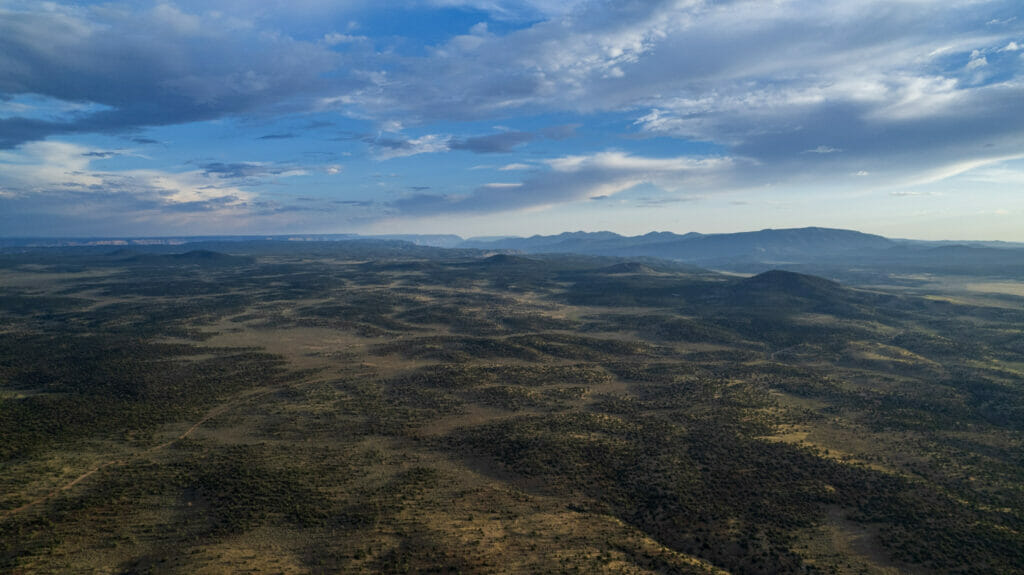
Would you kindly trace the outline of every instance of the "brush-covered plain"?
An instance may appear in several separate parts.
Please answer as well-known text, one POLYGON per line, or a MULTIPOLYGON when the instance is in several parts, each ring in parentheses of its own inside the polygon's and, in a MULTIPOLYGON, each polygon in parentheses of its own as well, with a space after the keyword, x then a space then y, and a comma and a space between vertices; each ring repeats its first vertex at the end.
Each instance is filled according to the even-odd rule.
POLYGON ((1023 573, 1024 557, 1024 298, 856 289, 816 277, 776 271, 743 279, 676 264, 562 256, 492 256, 379 242, 281 243, 222 245, 223 251, 107 253, 99 249, 30 250, 0 254, 0 571, 14 573, 600 572, 628 573, 1023 573))

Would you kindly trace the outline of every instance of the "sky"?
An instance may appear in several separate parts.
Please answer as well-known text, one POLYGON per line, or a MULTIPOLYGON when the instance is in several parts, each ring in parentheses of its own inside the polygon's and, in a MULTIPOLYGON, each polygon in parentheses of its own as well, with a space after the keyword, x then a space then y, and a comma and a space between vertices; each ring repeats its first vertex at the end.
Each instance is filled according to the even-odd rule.
POLYGON ((629 235, 658 231, 713 233, 810 226, 843 228, 904 238, 1024 241, 1024 4, 1017 0, 615 0, 348 0, 181 0, 166 2, 0 0, 0 236, 96 237, 329 233, 518 235, 607 230, 629 235))

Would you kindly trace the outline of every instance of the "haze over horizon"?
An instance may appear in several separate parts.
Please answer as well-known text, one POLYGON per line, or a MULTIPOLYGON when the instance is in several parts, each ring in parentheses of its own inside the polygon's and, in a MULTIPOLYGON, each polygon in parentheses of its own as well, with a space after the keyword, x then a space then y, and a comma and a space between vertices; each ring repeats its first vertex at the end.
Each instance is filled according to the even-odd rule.
POLYGON ((516 0, 402 0, 382 8, 370 2, 191 0, 172 2, 39 2, 0 0, 0 237, 146 236, 355 233, 364 234, 453 233, 464 237, 608 230, 632 237, 655 230, 714 233, 812 226, 849 229, 895 238, 1024 241, 1024 7, 1014 0, 773 2, 688 0, 631 2, 516 0))

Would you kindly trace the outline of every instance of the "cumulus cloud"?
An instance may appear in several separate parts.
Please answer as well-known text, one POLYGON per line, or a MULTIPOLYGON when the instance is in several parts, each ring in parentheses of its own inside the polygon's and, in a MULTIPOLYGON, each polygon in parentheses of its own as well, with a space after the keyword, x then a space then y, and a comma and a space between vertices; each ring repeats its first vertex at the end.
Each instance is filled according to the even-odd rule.
MULTIPOLYGON (((332 214, 338 209, 318 200, 309 205, 301 205, 292 198, 282 202, 274 199, 275 193, 258 193, 250 189, 253 185, 272 179, 304 175, 306 170, 292 166, 252 162, 209 162, 188 170, 175 172, 152 169, 109 171, 94 166, 106 153, 72 143, 45 141, 25 144, 15 150, 0 150, 0 219, 7 233, 36 234, 47 232, 57 235, 80 233, 108 235, 114 230, 128 234, 179 233, 206 233, 245 229, 253 231, 273 220, 279 223, 303 213, 332 214)), ((327 166, 328 174, 335 167, 340 173, 340 166, 327 166)))
MULTIPOLYGON (((530 208, 612 195, 644 182, 668 190, 709 188, 711 181, 739 187, 808 182, 828 175, 872 174, 857 183, 888 179, 899 183, 933 181, 1016 154, 1024 147, 1024 84, 1019 54, 1024 23, 1005 16, 1018 8, 1015 0, 813 2, 809 0, 771 2, 478 0, 409 0, 398 8, 451 7, 481 10, 493 21, 408 49, 408 39, 381 37, 355 23, 357 12, 371 10, 368 0, 338 3, 315 0, 258 4, 221 0, 181 0, 176 3, 55 3, 9 2, 0 4, 0 56, 0 78, 0 146, 4 197, 26 197, 29 192, 88 194, 105 186, 160 205, 209 201, 210 210, 240 209, 258 202, 243 187, 252 181, 301 173, 304 168, 226 160, 176 174, 139 170, 107 174, 91 163, 111 151, 70 147, 52 140, 59 134, 122 133, 129 139, 149 127, 253 115, 278 116, 310 111, 377 125, 377 136, 358 126, 347 139, 366 142, 372 158, 383 160, 444 152, 503 153, 533 151, 535 141, 573 139, 578 125, 540 126, 545 118, 596 120, 606 134, 611 123, 635 135, 711 143, 724 158, 657 158, 577 147, 578 153, 531 165, 512 157, 499 171, 528 170, 519 186, 482 186, 463 196, 416 193, 391 206, 402 213, 481 212, 530 208), (494 133, 455 133, 464 119, 514 126, 494 133)), ((249 137, 264 139, 302 137, 296 129, 249 137)), ((310 166, 307 171, 332 174, 332 167, 310 166)), ((155 139, 135 137, 135 144, 159 144, 155 139)))
POLYGON ((644 134, 716 143, 753 161, 751 177, 763 175, 769 161, 781 165, 776 174, 812 175, 818 169, 857 171, 852 167, 878 160, 894 170, 897 159, 906 171, 927 170, 955 161, 958 156, 998 156, 1024 145, 1024 117, 1011 101, 1024 101, 1019 62, 992 54, 1015 47, 1023 26, 1005 18, 996 26, 979 28, 975 23, 1008 10, 1011 1, 928 3, 914 1, 827 3, 794 0, 774 3, 714 3, 679 1, 632 3, 593 2, 506 35, 478 34, 472 46, 451 42, 422 57, 396 60, 380 88, 347 102, 372 114, 384 109, 420 121, 482 118, 540 111, 568 111, 580 114, 619 112, 633 115, 634 127, 644 134), (828 161, 807 167, 799 154, 815 150, 828 161))
POLYGON ((94 169, 91 163, 99 158, 89 149, 74 144, 58 142, 36 142, 24 145, 20 150, 0 152, 0 187, 11 196, 29 197, 35 194, 66 192, 100 195, 127 194, 149 198, 155 202, 167 205, 190 202, 218 201, 244 201, 252 198, 253 194, 221 181, 221 176, 240 176, 245 169, 256 170, 263 169, 257 164, 241 164, 235 165, 211 164, 203 169, 174 173, 155 170, 127 170, 111 172, 94 169))
POLYGON ((55 134, 114 132, 149 126, 177 124, 269 110, 280 105, 299 106, 325 88, 321 75, 340 66, 339 55, 317 44, 298 42, 282 35, 232 26, 220 12, 188 13, 163 2, 151 8, 120 5, 72 6, 49 4, 38 10, 0 7, 0 54, 18 54, 17 58, 0 58, 0 95, 38 95, 60 103, 87 103, 101 110, 48 119, 15 116, 0 119, 0 147, 8 148, 55 134))

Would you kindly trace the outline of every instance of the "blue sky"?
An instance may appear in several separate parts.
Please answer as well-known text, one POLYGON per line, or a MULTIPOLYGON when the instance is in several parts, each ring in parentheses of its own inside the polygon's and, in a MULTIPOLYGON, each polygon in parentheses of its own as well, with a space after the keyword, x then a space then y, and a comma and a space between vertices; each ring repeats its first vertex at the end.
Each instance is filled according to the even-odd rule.
POLYGON ((807 226, 843 227, 900 238, 1024 240, 1024 6, 1017 0, 699 1, 398 0, 393 2, 297 0, 180 0, 176 2, 54 2, 0 0, 0 236, 103 236, 314 233, 456 233, 464 236, 548 234, 571 230, 608 230, 631 235, 657 230, 706 233, 807 226))

